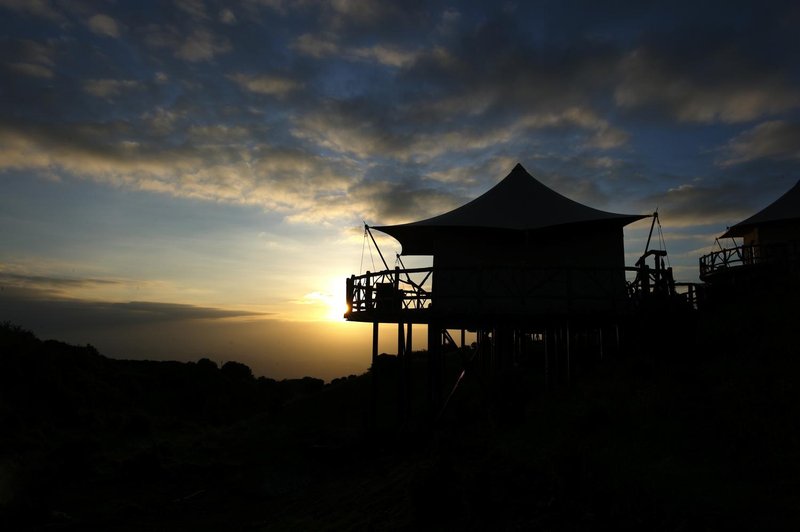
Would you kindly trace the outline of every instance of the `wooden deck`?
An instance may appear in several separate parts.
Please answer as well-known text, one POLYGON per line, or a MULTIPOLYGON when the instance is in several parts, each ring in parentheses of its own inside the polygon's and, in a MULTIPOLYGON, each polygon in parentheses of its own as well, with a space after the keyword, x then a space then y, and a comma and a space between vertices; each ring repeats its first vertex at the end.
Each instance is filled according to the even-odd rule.
POLYGON ((349 277, 346 282, 347 312, 344 317, 350 321, 379 323, 450 323, 455 327, 477 327, 493 322, 513 323, 552 318, 624 314, 633 312, 645 305, 660 305, 696 310, 702 294, 695 283, 675 283, 669 270, 644 266, 614 269, 502 267, 437 269, 432 267, 388 270, 349 277))
POLYGON ((709 283, 730 273, 740 273, 744 270, 757 270, 769 265, 795 267, 800 263, 800 242, 795 241, 781 244, 759 245, 744 245, 731 248, 726 248, 700 257, 699 261, 700 279, 709 283))

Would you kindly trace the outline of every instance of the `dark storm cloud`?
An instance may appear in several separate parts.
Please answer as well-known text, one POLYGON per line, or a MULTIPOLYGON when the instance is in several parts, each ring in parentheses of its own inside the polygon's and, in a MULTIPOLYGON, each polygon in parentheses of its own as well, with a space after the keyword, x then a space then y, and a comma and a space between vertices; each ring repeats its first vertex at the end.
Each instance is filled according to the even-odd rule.
POLYGON ((215 320, 227 318, 267 316, 262 313, 180 304, 153 302, 136 302, 116 303, 59 297, 49 291, 33 288, 2 286, 0 290, 0 320, 24 324, 37 329, 62 329, 92 327, 126 326, 150 323, 158 323, 193 320, 215 320))
POLYGON ((369 209, 363 215, 371 222, 386 224, 411 221, 447 211, 465 202, 470 199, 458 193, 458 189, 452 190, 442 187, 433 186, 419 177, 419 169, 412 166, 382 165, 371 169, 365 180, 351 188, 351 194, 369 209))
POLYGON ((750 216, 778 198, 797 182, 796 164, 785 161, 770 162, 753 161, 726 168, 722 174, 688 180, 679 185, 649 194, 637 202, 644 212, 658 208, 665 223, 675 226, 707 225, 721 230, 750 216))
POLYGON ((112 279, 84 278, 77 279, 73 278, 23 274, 4 271, 0 271, 0 286, 5 288, 11 286, 33 288, 41 290, 82 287, 94 285, 110 285, 121 284, 121 282, 112 279))
POLYGON ((658 209, 664 220, 668 220, 669 224, 674 226, 695 225, 721 224, 742 218, 747 212, 747 206, 742 204, 740 197, 742 193, 741 185, 726 182, 717 184, 685 184, 646 197, 641 200, 642 209, 658 209))
POLYGON ((729 141, 723 150, 724 158, 721 162, 724 166, 734 165, 761 159, 788 160, 800 160, 800 123, 780 120, 774 120, 761 123, 751 129, 744 131, 729 141))
POLYGON ((654 108, 681 122, 712 123, 716 122, 733 123, 747 122, 766 116, 771 116, 800 107, 800 89, 784 78, 780 73, 746 64, 739 56, 729 50, 716 54, 701 51, 704 61, 699 61, 695 57, 687 66, 687 58, 681 56, 670 61, 649 50, 640 48, 629 53, 619 62, 620 81, 615 90, 615 101, 621 108, 654 108))

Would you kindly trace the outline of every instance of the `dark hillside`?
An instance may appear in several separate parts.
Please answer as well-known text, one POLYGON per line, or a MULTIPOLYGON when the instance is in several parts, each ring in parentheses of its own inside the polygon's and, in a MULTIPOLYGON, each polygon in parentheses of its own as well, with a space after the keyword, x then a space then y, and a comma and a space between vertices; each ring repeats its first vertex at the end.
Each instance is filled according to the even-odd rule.
MULTIPOLYGON (((80 530, 92 527, 105 530, 394 530, 398 529, 533 530, 797 530, 800 501, 800 363, 789 338, 774 334, 758 342, 721 342, 717 334, 690 344, 686 353, 656 353, 612 360, 565 386, 543 393, 532 376, 523 374, 505 382, 502 390, 490 391, 477 377, 468 375, 433 428, 419 411, 410 431, 391 421, 395 412, 389 389, 379 388, 376 429, 366 430, 372 374, 339 379, 328 385, 312 379, 279 382, 255 378, 240 364, 217 367, 208 360, 191 364, 115 361, 103 357, 90 348, 40 341, 27 332, 6 325, 3 330, 2 381, 2 466, 0 500, 4 522, 16 529, 80 530)), ((702 323, 703 330, 724 330, 736 317, 702 323)), ((383 359, 378 382, 391 382, 391 359, 383 359)))

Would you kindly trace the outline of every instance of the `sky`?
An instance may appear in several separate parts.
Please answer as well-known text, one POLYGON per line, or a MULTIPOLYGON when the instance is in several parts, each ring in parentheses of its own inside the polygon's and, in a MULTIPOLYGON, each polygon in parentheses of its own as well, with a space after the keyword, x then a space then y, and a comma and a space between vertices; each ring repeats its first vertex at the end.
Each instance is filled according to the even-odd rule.
MULTIPOLYGON (((484 193, 521 162, 534 177, 564 195, 595 208, 629 214, 659 213, 666 248, 678 280, 696 281, 698 256, 710 252, 724 229, 763 208, 800 180, 800 4, 789 2, 515 2, 204 0, 0 0, 0 317, 47 337, 95 346, 110 357, 239 360, 259 374, 279 378, 312 375, 328 379, 366 370, 370 362, 370 325, 342 322, 345 277, 375 268, 363 240, 363 226, 407 222, 443 213, 484 193)), ((632 264, 643 250, 650 223, 645 219, 625 228, 626 263, 632 264)), ((391 262, 400 245, 387 236, 378 241, 391 262)), ((393 334, 382 334, 389 353, 393 334)))

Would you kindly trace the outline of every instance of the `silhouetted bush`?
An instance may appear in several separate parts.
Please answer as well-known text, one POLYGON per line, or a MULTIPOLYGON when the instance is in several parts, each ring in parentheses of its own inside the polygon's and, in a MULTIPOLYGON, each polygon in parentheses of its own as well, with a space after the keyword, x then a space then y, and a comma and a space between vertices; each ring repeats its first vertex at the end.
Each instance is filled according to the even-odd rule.
POLYGON ((215 372, 219 370, 217 363, 207 358, 200 358, 196 363, 198 369, 202 371, 211 372, 215 372))
POLYGON ((222 373, 229 378, 236 381, 249 381, 253 380, 253 375, 251 369, 245 364, 234 361, 228 361, 222 365, 221 370, 222 373))

